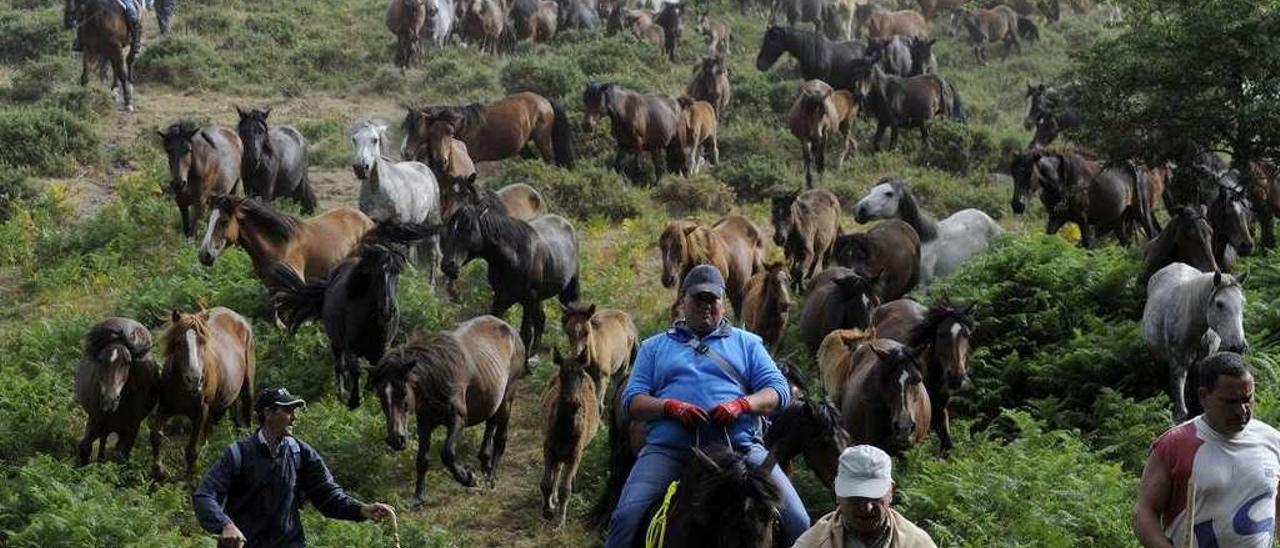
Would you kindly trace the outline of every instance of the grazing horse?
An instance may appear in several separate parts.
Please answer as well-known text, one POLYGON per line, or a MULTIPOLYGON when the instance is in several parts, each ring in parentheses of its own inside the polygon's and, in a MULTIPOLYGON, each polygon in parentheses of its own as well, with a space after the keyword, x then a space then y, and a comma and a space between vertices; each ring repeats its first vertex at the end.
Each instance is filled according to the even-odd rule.
MULTIPOLYGON (((361 182, 358 202, 360 210, 375 222, 414 223, 438 224, 442 222, 440 190, 436 178, 426 165, 415 161, 397 162, 386 155, 386 126, 376 122, 365 121, 356 125, 350 134, 354 148, 353 173, 361 182)), ((411 250, 410 259, 426 268, 429 287, 435 288, 437 262, 440 252, 439 237, 430 236, 411 250)))
POLYGON ((159 454, 165 425, 169 418, 176 415, 186 416, 191 422, 191 432, 185 451, 187 477, 193 477, 198 451, 203 444, 212 423, 217 421, 227 409, 238 403, 232 414, 236 427, 250 426, 255 373, 255 341, 251 326, 247 320, 232 310, 222 307, 216 307, 196 314, 182 314, 174 310, 169 324, 164 328, 161 340, 165 363, 156 388, 158 406, 149 424, 153 476, 160 478, 164 476, 159 454))
POLYGON ((629 314, 623 311, 608 309, 597 310, 594 304, 571 303, 563 307, 561 319, 562 330, 569 341, 569 351, 571 356, 579 357, 593 381, 602 409, 606 401, 606 394, 612 377, 627 376, 639 347, 639 332, 629 314))
POLYGON ((852 64, 863 57, 864 47, 858 42, 834 42, 817 33, 786 27, 770 25, 764 33, 756 61, 757 70, 768 71, 784 53, 788 53, 798 61, 801 75, 806 80, 820 79, 836 89, 856 90, 858 82, 849 69, 852 64))
POLYGON ((1220 270, 1213 248, 1214 231, 1207 219, 1203 207, 1184 206, 1177 208, 1166 226, 1156 237, 1145 244, 1143 248, 1143 269, 1138 279, 1138 286, 1145 291, 1149 278, 1165 266, 1176 262, 1186 264, 1204 272, 1214 272, 1220 270))
POLYGON ((742 301, 747 281, 753 274, 763 269, 765 253, 763 232, 751 221, 739 215, 730 215, 721 219, 709 228, 690 220, 668 222, 659 239, 659 243, 663 264, 661 279, 664 288, 676 287, 676 297, 671 309, 673 318, 679 315, 679 302, 684 288, 678 286, 693 267, 703 264, 715 265, 726 281, 726 293, 736 315, 742 316, 742 301))
POLYGON ((797 291, 801 290, 806 282, 818 271, 830 265, 832 245, 841 231, 839 224, 840 206, 837 196, 823 189, 813 189, 802 192, 790 192, 772 197, 771 222, 774 228, 773 243, 782 248, 789 266, 791 279, 797 291))
POLYGON ((502 5, 496 0, 461 0, 459 7, 459 17, 461 24, 461 34, 470 41, 475 43, 480 51, 494 55, 498 53, 499 41, 504 32, 505 20, 502 5))
POLYGON ((543 517, 552 520, 559 514, 558 526, 563 527, 566 521, 573 483, 584 453, 599 427, 602 404, 599 398, 603 396, 604 390, 598 388, 588 370, 588 359, 585 353, 562 358, 557 348, 552 356, 559 369, 557 375, 551 380, 542 396, 542 411, 544 440, 543 447, 544 472, 540 487, 543 499, 543 517))
POLYGON ((1142 323, 1144 337, 1155 360, 1169 370, 1168 392, 1172 402, 1174 419, 1178 422, 1199 411, 1195 374, 1191 386, 1187 386, 1188 373, 1201 359, 1218 351, 1244 352, 1248 348, 1243 329, 1243 313, 1245 298, 1242 288, 1248 274, 1237 277, 1217 272, 1206 273, 1181 263, 1173 263, 1163 268, 1150 278, 1147 287, 1147 299, 1144 309, 1142 323))
POLYGON ((1094 242, 1093 224, 1111 228, 1122 245, 1127 245, 1131 236, 1130 226, 1135 223, 1143 229, 1149 239, 1155 236, 1149 200, 1152 195, 1148 179, 1136 166, 1124 165, 1109 167, 1104 170, 1095 162, 1073 152, 1064 151, 1056 152, 1034 149, 1015 154, 1010 166, 1010 173, 1014 180, 1014 195, 1011 206, 1015 214, 1024 212, 1030 195, 1039 193, 1048 215, 1046 234, 1054 234, 1068 221, 1075 222, 1081 229, 1083 246, 1092 249, 1094 242))
POLYGON ((333 357, 338 398, 352 409, 359 407, 361 396, 359 380, 360 369, 359 358, 364 358, 372 367, 377 364, 398 332, 399 314, 397 299, 398 279, 406 260, 400 253, 382 245, 365 245, 359 255, 350 258, 334 267, 326 278, 306 284, 288 265, 278 264, 273 270, 274 302, 286 324, 294 331, 308 319, 321 317, 333 357))
POLYGON ((1034 137, 1028 147, 1033 148, 1047 146, 1055 140, 1060 132, 1076 128, 1080 123, 1080 118, 1076 110, 1062 98, 1058 92, 1042 84, 1034 86, 1028 84, 1026 93, 1027 109, 1023 123, 1024 129, 1035 129, 1034 137))
POLYGON ((864 109, 876 118, 877 128, 873 141, 875 150, 879 151, 885 128, 891 129, 890 148, 896 147, 899 128, 919 127, 922 140, 927 143, 928 138, 927 123, 934 117, 949 117, 962 123, 966 120, 962 99, 952 83, 935 74, 903 77, 886 74, 878 64, 872 64, 867 77, 861 79, 861 92, 865 98, 864 109))
POLYGON ((910 225, 900 220, 890 219, 879 223, 866 232, 839 236, 835 240, 832 251, 837 264, 864 274, 877 274, 882 280, 879 293, 881 303, 901 298, 919 284, 921 269, 921 248, 920 237, 910 225))
POLYGON ((422 161, 431 156, 429 131, 432 122, 438 119, 443 120, 454 126, 454 137, 466 144, 470 158, 476 162, 498 161, 518 155, 532 141, 545 162, 572 169, 574 161, 572 146, 572 128, 562 103, 549 100, 532 92, 520 92, 488 104, 474 103, 464 106, 409 108, 404 123, 406 138, 402 154, 405 158, 422 161))
POLYGON ((611 131, 617 144, 612 168, 621 174, 623 153, 635 154, 638 163, 640 154, 648 152, 654 167, 654 183, 661 181, 665 168, 659 157, 665 152, 666 169, 680 171, 687 176, 688 160, 683 156, 686 143, 682 142, 685 135, 682 112, 677 100, 668 95, 644 95, 611 83, 588 82, 583 94, 585 108, 584 129, 590 132, 596 119, 605 115, 611 120, 611 131))
POLYGON ((921 247, 920 284, 925 285, 935 279, 949 276, 970 258, 985 251, 1003 231, 999 224, 982 211, 972 208, 959 211, 941 221, 936 221, 919 206, 909 184, 901 179, 890 177, 880 180, 855 207, 855 220, 863 224, 876 219, 899 219, 910 225, 919 236, 921 247))
MULTIPOLYGON (((828 403, 838 404, 843 400, 844 381, 849 375, 854 364, 851 358, 861 347, 879 338, 874 328, 835 329, 821 338, 821 343, 815 354, 828 403)), ((874 312, 869 312, 868 317, 873 317, 874 312)))
POLYGON ((570 222, 554 214, 541 215, 528 222, 513 218, 495 210, 474 205, 464 205, 447 220, 442 270, 450 280, 456 280, 463 265, 478 257, 487 263, 487 280, 493 292, 489 313, 500 318, 517 302, 522 307, 521 338, 530 357, 536 357, 546 318, 541 301, 557 296, 562 304, 577 302, 580 294, 579 265, 579 244, 575 229, 570 222))
POLYGON ((813 188, 815 166, 820 180, 825 170, 825 151, 828 137, 838 132, 841 120, 833 99, 834 91, 831 86, 820 80, 810 80, 802 85, 788 113, 787 122, 789 130, 802 143, 802 154, 805 166, 805 180, 807 188, 813 188))
POLYGON ((468 488, 478 485, 471 470, 456 463, 456 448, 464 428, 484 422, 485 428, 478 454, 482 472, 491 486, 496 482, 496 470, 505 451, 508 423, 515 394, 515 382, 529 373, 524 345, 513 327, 496 317, 485 315, 461 323, 453 330, 417 337, 406 344, 389 351, 377 365, 372 382, 386 420, 388 446, 395 451, 404 450, 408 439, 408 415, 411 410, 417 415, 417 439, 415 504, 425 504, 425 476, 429 465, 428 456, 432 434, 439 425, 448 431, 439 457, 455 480, 468 488))
POLYGON ((514 183, 495 191, 479 188, 475 183, 475 177, 457 180, 443 188, 442 207, 442 218, 447 219, 463 205, 478 205, 497 209, 509 216, 526 222, 546 213, 544 200, 538 191, 523 183, 514 183))
POLYGON ((825 488, 834 496, 834 483, 837 473, 839 456, 850 443, 850 437, 843 425, 843 420, 838 409, 829 403, 799 400, 774 416, 771 426, 765 433, 763 442, 770 452, 770 462, 776 462, 789 476, 792 460, 802 455, 806 464, 825 488))
POLYGON ((711 17, 704 13, 700 13, 697 20, 696 30, 707 39, 707 53, 717 53, 723 56, 727 55, 732 51, 731 40, 731 28, 723 18, 711 17))
POLYGON ((869 3, 858 7, 859 10, 869 11, 863 20, 867 29, 867 39, 886 39, 898 35, 912 37, 929 38, 928 26, 924 18, 919 12, 912 10, 889 11, 869 3))
POLYGON ((685 135, 682 139, 686 145, 684 153, 686 160, 686 170, 692 175, 697 175, 704 161, 702 149, 703 143, 707 141, 711 142, 711 155, 710 164, 719 165, 718 133, 719 125, 716 108, 706 101, 694 101, 687 97, 682 97, 677 100, 682 109, 682 115, 684 119, 685 135))
POLYGON ((932 425, 939 438, 943 453, 947 454, 955 447, 951 435, 948 405, 953 392, 962 389, 969 373, 967 365, 971 352, 970 342, 975 325, 974 304, 962 307, 944 303, 929 307, 908 299, 901 299, 878 306, 873 315, 873 325, 877 336, 907 345, 926 367, 924 385, 930 398, 932 425))
POLYGON ((916 37, 911 37, 908 41, 908 46, 911 57, 911 67, 907 75, 910 76, 916 76, 926 74, 938 74, 937 62, 936 58, 932 51, 932 46, 936 43, 937 39, 924 39, 916 37))
POLYGON ((112 88, 120 86, 126 110, 133 111, 132 96, 132 65, 139 52, 137 47, 131 46, 131 38, 123 6, 117 0, 67 0, 64 6, 64 21, 68 28, 75 27, 81 46, 82 71, 79 85, 87 87, 91 66, 100 67, 109 62, 112 69, 112 88))
POLYGON ((1001 59, 1006 58, 1011 50, 1016 48, 1021 55, 1021 44, 1019 40, 1018 25, 1018 16, 1010 7, 1003 5, 999 5, 989 9, 978 9, 962 14, 962 23, 967 30, 974 45, 973 51, 979 64, 984 65, 988 62, 986 44, 990 42, 1002 42, 1006 45, 1001 59))
POLYGON ((308 215, 314 212, 317 202, 308 177, 306 139, 292 126, 268 126, 267 121, 271 109, 254 109, 246 111, 236 106, 239 119, 237 131, 244 145, 241 174, 243 178, 245 194, 250 197, 260 197, 269 204, 277 196, 289 196, 301 204, 303 213, 308 215))
POLYGON ((848 376, 841 381, 842 397, 837 406, 843 416, 851 444, 867 444, 876 446, 891 454, 898 454, 925 440, 931 425, 931 402, 916 355, 911 348, 888 339, 878 339, 862 346, 851 357, 852 363, 848 376))
POLYGON ((1219 184, 1217 195, 1208 205, 1206 217, 1213 230, 1213 249, 1215 261, 1223 272, 1231 272, 1239 257, 1253 255, 1254 243, 1250 230, 1253 216, 1251 207, 1243 189, 1230 188, 1219 184))
POLYGON ((717 120, 721 117, 731 98, 731 92, 726 57, 721 53, 714 53, 703 58, 693 70, 693 78, 686 88, 685 95, 697 101, 705 101, 714 107, 717 120))
POLYGON ((683 13, 684 7, 682 3, 667 1, 654 17, 654 24, 661 28, 663 33, 663 49, 670 61, 675 61, 675 50, 683 33, 683 13))
POLYGON ((838 329, 865 329, 871 325, 872 310, 882 301, 880 297, 882 280, 878 273, 863 275, 852 269, 840 267, 832 267, 822 272, 811 281, 801 312, 800 331, 805 345, 811 352, 816 354, 828 334, 838 329))
POLYGON ((397 37, 397 44, 394 62, 403 74, 411 63, 413 55, 419 50, 419 40, 425 26, 427 18, 427 7, 424 0, 390 0, 386 11, 385 20, 387 28, 397 37))
POLYGON ((789 288, 792 283, 787 273, 786 265, 780 262, 765 264, 764 269, 749 279, 744 290, 742 320, 745 329, 759 335, 770 349, 776 351, 779 345, 788 320, 791 303, 789 288))
POLYGON ((199 129, 190 120, 180 120, 159 133, 168 160, 170 179, 167 190, 172 193, 181 215, 183 234, 191 240, 195 237, 195 223, 202 217, 205 205, 215 196, 233 194, 240 181, 241 159, 243 148, 240 138, 233 130, 218 126, 207 126, 199 129))
POLYGON ((140 323, 129 318, 113 317, 104 320, 92 327, 86 337, 75 380, 75 398, 88 417, 83 435, 77 449, 77 462, 81 467, 89 462, 94 441, 99 441, 98 462, 105 462, 108 438, 113 432, 117 434, 117 453, 122 461, 127 461, 138 434, 141 422, 150 414, 156 403, 155 386, 159 377, 159 370, 151 354, 152 340, 150 332, 140 323))

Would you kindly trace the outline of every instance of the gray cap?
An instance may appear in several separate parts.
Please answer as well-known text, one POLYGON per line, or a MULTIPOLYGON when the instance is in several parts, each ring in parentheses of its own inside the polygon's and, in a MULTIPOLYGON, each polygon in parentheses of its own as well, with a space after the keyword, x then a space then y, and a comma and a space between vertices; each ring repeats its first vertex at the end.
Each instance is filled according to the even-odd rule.
POLYGON ((701 264, 691 269, 684 279, 683 284, 685 295, 697 295, 701 293, 710 293, 719 298, 725 298, 725 282, 717 267, 707 264, 701 264))
POLYGON ((837 477, 834 483, 835 495, 843 498, 854 497, 876 499, 884 497, 892 486, 892 462, 888 454, 878 448, 868 445, 858 445, 845 449, 839 458, 837 477))

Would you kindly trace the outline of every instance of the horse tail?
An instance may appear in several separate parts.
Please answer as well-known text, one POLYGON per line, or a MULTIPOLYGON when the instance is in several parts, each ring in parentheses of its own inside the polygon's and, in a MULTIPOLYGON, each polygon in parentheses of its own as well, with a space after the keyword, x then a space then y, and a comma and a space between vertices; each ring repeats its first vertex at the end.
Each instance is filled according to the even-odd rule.
POLYGON ((268 285, 273 288, 272 301, 282 319, 286 320, 291 332, 296 331, 299 326, 308 319, 321 317, 325 295, 329 282, 328 278, 307 284, 290 265, 282 262, 276 264, 268 274, 268 285))
POLYGON ((948 95, 952 97, 952 103, 950 115, 955 120, 963 124, 967 124, 967 114, 961 96, 953 83, 944 81, 946 87, 949 91, 948 95))
POLYGON ((580 275, 576 272, 566 285, 559 296, 559 300, 566 305, 580 301, 580 275))
POLYGON ((1134 180, 1134 189, 1138 211, 1136 213, 1137 222, 1146 234, 1147 238, 1151 239, 1155 237, 1152 212, 1153 206, 1150 202, 1150 181, 1142 169, 1132 162, 1128 162, 1128 167, 1134 180))
POLYGON ((1034 21, 1027 16, 1017 15, 1017 32, 1022 39, 1029 41, 1038 41, 1040 37, 1038 28, 1034 21))
POLYGON ((553 151, 555 158, 556 165, 570 169, 574 169, 573 132, 572 125, 565 110, 563 101, 558 98, 549 100, 552 106, 554 118, 552 128, 553 151))
POLYGON ((303 214, 308 215, 313 215, 318 204, 316 196, 310 182, 309 176, 304 172, 303 176, 298 185, 295 191, 295 197, 300 202, 303 214))
MULTIPOLYGON (((598 530, 605 529, 617 504, 626 481, 637 459, 628 444, 626 428, 611 416, 608 430, 609 458, 608 475, 604 489, 586 517, 585 524, 589 529, 598 530)), ((615 404, 611 409, 612 416, 619 412, 615 404)), ((624 381, 619 387, 626 386, 624 381)))
POLYGON ((437 225, 430 225, 419 223, 402 223, 389 221, 380 223, 365 235, 365 242, 384 241, 399 244, 406 245, 438 235, 442 227, 437 225))

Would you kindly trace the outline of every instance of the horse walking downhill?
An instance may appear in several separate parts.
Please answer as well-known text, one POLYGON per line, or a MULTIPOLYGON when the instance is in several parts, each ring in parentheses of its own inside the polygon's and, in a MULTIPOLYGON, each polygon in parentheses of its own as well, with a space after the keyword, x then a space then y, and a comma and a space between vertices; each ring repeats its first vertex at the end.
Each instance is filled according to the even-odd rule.
POLYGON ((244 147, 241 174, 243 178, 246 197, 261 197, 268 204, 278 196, 288 196, 300 203, 304 214, 314 213, 317 202, 308 177, 307 154, 307 144, 301 133, 291 126, 268 126, 267 121, 271 108, 246 110, 236 107, 240 119, 237 130, 244 147))
POLYGON ((475 162, 497 161, 519 155, 532 142, 542 159, 547 163, 572 169, 574 161, 572 127, 560 101, 552 101, 532 92, 520 92, 488 104, 474 103, 462 106, 434 106, 409 108, 404 121, 406 137, 401 155, 407 159, 422 161, 432 156, 428 150, 431 140, 429 132, 432 122, 442 120, 454 126, 453 137, 465 143, 470 157, 475 162))
POLYGON ((550 382, 542 397, 544 475, 541 482, 544 518, 554 519, 558 516, 558 527, 564 527, 573 488, 573 482, 583 455, 599 427, 602 406, 596 392, 603 396, 603 390, 598 388, 587 369, 586 353, 562 358, 557 348, 552 358, 559 368, 557 375, 550 382))
POLYGON ((811 282, 801 311, 800 330, 804 344, 811 352, 816 354, 828 334, 839 329, 870 328, 873 309, 881 302, 882 280, 878 273, 864 275, 852 269, 840 267, 832 267, 818 274, 811 282))
POLYGON ((240 180, 243 145, 238 135, 229 128, 217 126, 196 127, 192 121, 180 120, 159 133, 168 160, 170 179, 167 190, 172 193, 181 215, 183 234, 190 239, 195 238, 196 224, 203 216, 203 208, 213 197, 234 194, 240 180))
POLYGON ((747 280, 755 273, 763 269, 765 253, 763 232, 751 221, 739 215, 730 215, 721 219, 709 228, 690 220, 668 222, 659 239, 659 246, 663 263, 661 281, 664 288, 676 287, 676 297, 671 309, 674 318, 678 313, 678 304, 684 289, 677 286, 677 280, 683 280, 692 268, 701 264, 709 264, 717 267, 726 281, 726 293, 736 315, 740 316, 742 312, 742 299, 747 280))
POLYGON ((841 400, 837 404, 850 437, 850 443, 874 445, 894 456, 925 440, 931 425, 931 402, 916 354, 909 347, 888 339, 878 339, 862 346, 850 357, 853 363, 846 378, 838 381, 843 387, 841 400))
POLYGON ((605 405, 607 392, 612 378, 627 375, 639 348, 639 333, 630 315, 620 310, 604 309, 598 310, 595 304, 571 303, 563 307, 561 319, 562 330, 569 341, 569 353, 571 357, 577 357, 592 379, 601 409, 605 405))
POLYGON ((1158 235, 1143 246, 1143 269, 1138 279, 1138 285, 1144 292, 1151 276, 1164 267, 1175 262, 1189 265, 1203 272, 1215 272, 1220 270, 1213 249, 1214 232, 1207 220, 1203 207, 1184 206, 1177 208, 1166 226, 1158 235))
POLYGON ((612 166, 616 172, 623 173, 622 161, 624 153, 634 155, 639 163, 639 154, 648 153, 654 168, 654 182, 660 182, 666 170, 678 171, 687 176, 689 163, 685 155, 686 144, 684 140, 686 133, 682 111, 677 101, 669 95, 646 95, 609 83, 588 82, 583 94, 585 108, 584 129, 590 132, 597 118, 607 116, 611 123, 611 131, 616 143, 616 150, 612 166))
POLYGON ((840 234, 840 206, 837 196, 823 189, 813 189, 802 192, 790 192, 772 197, 771 220, 774 230, 772 242, 782 248, 789 266, 791 280, 796 290, 801 290, 806 282, 818 272, 833 264, 831 253, 835 240, 840 234))
POLYGON ((91 67, 99 67, 109 62, 112 69, 112 88, 119 86, 126 109, 133 112, 132 64, 139 53, 140 35, 130 32, 123 4, 117 0, 66 0, 64 7, 64 23, 69 29, 74 26, 81 48, 82 71, 80 78, 80 86, 87 86, 91 67))
POLYGON ((394 61, 396 66, 400 68, 402 75, 412 62, 412 57, 419 51, 419 39, 423 32, 427 17, 427 7, 424 0, 391 0, 388 5, 385 17, 387 27, 397 38, 396 54, 394 61))
POLYGON ((879 223, 866 232, 839 236, 833 245, 833 255, 840 266, 853 269, 862 274, 880 277, 879 291, 880 303, 901 298, 918 285, 920 279, 921 247, 919 236, 909 224, 899 220, 891 219, 879 223))
POLYGON ((750 278, 746 283, 742 316, 744 328, 760 336, 771 351, 776 351, 779 345, 789 317, 789 311, 792 303, 789 288, 792 284, 785 264, 777 262, 764 265, 764 269, 750 278))
POLYGON ((151 353, 152 340, 150 331, 137 321, 128 318, 112 317, 104 320, 92 327, 86 337, 75 380, 75 399, 88 416, 84 434, 77 448, 77 463, 82 466, 89 462, 94 442, 99 441, 98 462, 106 461, 108 437, 113 433, 117 434, 116 452, 122 461, 127 461, 137 437, 140 424, 154 409, 156 401, 155 386, 159 379, 159 370, 151 353))

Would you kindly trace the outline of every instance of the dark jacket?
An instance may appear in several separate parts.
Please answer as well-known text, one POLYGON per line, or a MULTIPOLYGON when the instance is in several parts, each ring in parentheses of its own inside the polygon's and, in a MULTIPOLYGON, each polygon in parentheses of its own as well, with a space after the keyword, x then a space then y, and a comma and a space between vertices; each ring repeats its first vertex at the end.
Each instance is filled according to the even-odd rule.
POLYGON ((365 520, 360 511, 362 503, 348 495, 335 481, 317 451, 307 444, 287 435, 281 442, 275 459, 256 433, 231 445, 205 475, 191 499, 202 528, 217 535, 228 521, 233 521, 247 539, 246 548, 305 546, 299 511, 304 499, 309 500, 327 517, 355 521, 365 520), (239 458, 234 455, 238 446, 239 458))

